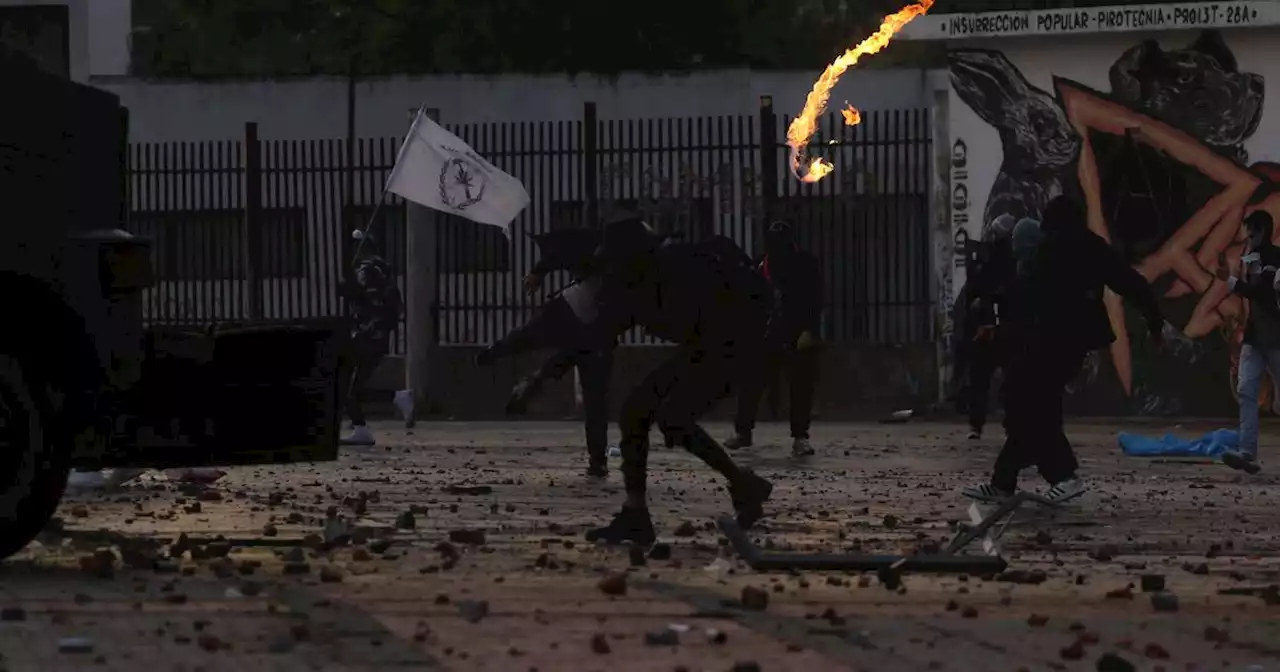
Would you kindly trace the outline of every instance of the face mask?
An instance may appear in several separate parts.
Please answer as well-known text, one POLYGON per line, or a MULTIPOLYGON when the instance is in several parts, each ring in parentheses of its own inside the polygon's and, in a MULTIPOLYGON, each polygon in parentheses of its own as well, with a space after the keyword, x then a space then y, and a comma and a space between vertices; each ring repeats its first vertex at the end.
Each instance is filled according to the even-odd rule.
POLYGON ((1258 229, 1251 228, 1247 232, 1247 241, 1249 248, 1255 250, 1263 246, 1266 242, 1264 232, 1258 229))

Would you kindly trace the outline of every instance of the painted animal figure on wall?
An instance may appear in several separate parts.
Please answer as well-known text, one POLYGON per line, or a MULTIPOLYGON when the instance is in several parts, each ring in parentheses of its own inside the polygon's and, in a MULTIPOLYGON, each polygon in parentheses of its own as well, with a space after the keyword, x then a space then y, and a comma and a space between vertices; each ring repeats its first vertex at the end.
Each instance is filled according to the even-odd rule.
POLYGON ((1064 192, 1075 181, 1075 164, 1079 155, 1080 141, 1059 105, 1052 95, 1032 85, 1005 55, 994 50, 965 49, 951 51, 948 56, 950 78, 954 91, 978 116, 998 131, 1002 148, 1002 160, 999 172, 992 186, 983 216, 983 239, 992 235, 991 228, 998 218, 1015 221, 1024 218, 1041 219, 1043 208, 1052 198, 1064 192))
MULTIPOLYGON (((1168 352, 1141 366, 1143 380, 1137 381, 1122 307, 1113 295, 1106 298, 1117 338, 1107 367, 1139 412, 1170 413, 1180 404, 1169 385, 1179 387, 1169 356, 1187 365, 1211 366, 1219 378, 1233 364, 1246 307, 1226 292, 1223 280, 1227 260, 1239 255, 1242 217, 1256 208, 1274 209, 1277 195, 1250 202, 1260 185, 1274 185, 1280 172, 1271 164, 1250 163, 1246 143, 1258 130, 1264 112, 1265 82, 1260 74, 1244 71, 1220 31, 1204 31, 1186 46, 1165 47, 1150 39, 1125 50, 1106 72, 1111 91, 1105 93, 1055 75, 1052 96, 1033 86, 1003 54, 985 50, 960 50, 950 53, 951 81, 957 96, 1000 134, 1003 155, 984 215, 984 237, 1002 216, 1033 208, 1055 190, 1079 186, 1090 206, 1090 228, 1107 239, 1152 283, 1159 283, 1173 313, 1184 317, 1177 349, 1194 354, 1183 356, 1168 352), (1220 333, 1212 366, 1190 340, 1220 333)), ((1094 359, 1076 385, 1079 390, 1093 384, 1104 360, 1094 359)))
POLYGON ((1165 50, 1154 40, 1148 40, 1125 51, 1109 70, 1111 93, 1116 100, 1189 133, 1201 142, 1243 165, 1248 159, 1243 143, 1256 132, 1264 111, 1265 86, 1262 75, 1240 71, 1236 57, 1219 31, 1209 30, 1201 33, 1193 43, 1182 49, 1165 50))

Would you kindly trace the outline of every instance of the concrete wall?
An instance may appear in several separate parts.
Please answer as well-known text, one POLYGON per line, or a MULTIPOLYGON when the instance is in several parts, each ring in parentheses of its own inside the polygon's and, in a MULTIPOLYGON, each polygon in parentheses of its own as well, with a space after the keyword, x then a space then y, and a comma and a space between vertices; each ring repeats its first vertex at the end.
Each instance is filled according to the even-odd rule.
MULTIPOLYGON (((1091 357, 1068 402, 1077 411, 1114 415, 1147 414, 1231 415, 1234 411, 1234 363, 1243 327, 1244 306, 1225 292, 1223 261, 1240 255, 1241 217, 1253 209, 1245 203, 1256 187, 1280 179, 1280 117, 1267 102, 1266 86, 1280 71, 1274 56, 1277 29, 1020 38, 952 45, 950 52, 951 231, 954 241, 951 282, 942 295, 953 298, 965 282, 964 241, 991 235, 1000 215, 1038 217, 1047 199, 1064 188, 1079 184, 1088 200, 1091 229, 1105 236, 1151 282, 1170 321, 1183 333, 1163 352, 1144 344, 1142 323, 1112 295, 1108 296, 1117 344, 1091 357)), ((1273 196, 1261 206, 1280 215, 1280 205, 1273 196)))
MULTIPOLYGON (((580 118, 584 101, 597 102, 600 119, 735 115, 756 113, 762 95, 772 95, 779 114, 799 111, 817 73, 732 70, 661 76, 626 74, 617 78, 507 75, 488 77, 448 76, 389 78, 357 84, 357 136, 374 137, 403 134, 407 111, 422 104, 440 109, 443 122, 567 121, 580 118)), ((258 122, 263 139, 345 138, 347 125, 347 83, 341 79, 211 83, 148 81, 119 77, 97 77, 94 84, 117 93, 131 110, 132 135, 137 142, 219 140, 241 138, 244 122, 258 122)), ((850 71, 835 91, 833 102, 847 100, 865 109, 892 109, 928 106, 929 73, 915 68, 850 71)))

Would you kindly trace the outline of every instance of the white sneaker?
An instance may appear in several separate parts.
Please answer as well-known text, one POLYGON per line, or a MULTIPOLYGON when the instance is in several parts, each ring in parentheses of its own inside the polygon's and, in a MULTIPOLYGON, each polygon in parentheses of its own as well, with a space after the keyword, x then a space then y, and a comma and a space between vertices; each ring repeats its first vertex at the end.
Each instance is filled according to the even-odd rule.
POLYGON ((413 419, 414 407, 414 395, 412 390, 407 389, 397 391, 393 398, 393 404, 400 413, 402 419, 407 421, 413 419))
POLYGON ((608 446, 606 454, 608 458, 621 458, 621 451, 619 446, 608 446))
POLYGON ((355 446, 371 446, 376 445, 376 441, 372 433, 366 425, 353 426, 351 433, 340 440, 340 445, 355 446))
POLYGON ((983 434, 982 429, 976 428, 971 428, 971 429, 968 435, 968 439, 973 440, 980 440, 983 434))
POLYGON ((1077 498, 1086 493, 1088 489, 1087 485, 1079 478, 1072 478, 1061 482, 1053 486, 1044 494, 1044 498, 1055 504, 1062 504, 1077 498))
POLYGON ((801 438, 797 438, 793 440, 792 449, 792 457, 806 457, 814 455, 815 451, 809 439, 801 438))
POLYGON ((1009 491, 1005 491, 985 483, 981 485, 965 488, 961 491, 963 496, 977 501, 988 503, 1002 503, 1015 495, 1015 493, 1009 491))

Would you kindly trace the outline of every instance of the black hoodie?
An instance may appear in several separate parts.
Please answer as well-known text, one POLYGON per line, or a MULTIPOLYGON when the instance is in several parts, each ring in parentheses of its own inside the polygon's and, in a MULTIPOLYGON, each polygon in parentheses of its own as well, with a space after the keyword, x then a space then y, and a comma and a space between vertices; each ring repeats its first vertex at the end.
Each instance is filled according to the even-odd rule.
POLYGON ((1006 236, 981 241, 976 252, 968 261, 968 277, 957 298, 954 309, 953 320, 959 328, 963 343, 971 342, 980 327, 995 324, 994 306, 999 303, 1006 288, 1015 276, 1016 266, 1013 256, 1011 242, 1006 236))
POLYGON ((1164 320, 1155 295, 1148 282, 1135 270, 1103 239, 1087 228, 1086 214, 1078 201, 1059 195, 1046 206, 1042 226, 1044 238, 1037 248, 1025 279, 1020 281, 1020 300, 1016 302, 1035 333, 1056 342, 1069 351, 1086 352, 1107 346, 1115 340, 1103 299, 1104 288, 1110 288, 1141 311, 1151 331, 1158 334, 1163 328, 1164 320))
POLYGON ((772 224, 766 234, 766 255, 760 266, 760 271, 770 283, 774 292, 773 309, 767 329, 769 342, 785 347, 793 347, 802 333, 808 331, 814 339, 820 336, 821 316, 824 300, 823 281, 817 258, 799 247, 795 239, 794 230, 789 222, 779 221, 772 224))
POLYGON ((1229 280, 1233 293, 1249 300, 1249 310, 1243 342, 1258 348, 1272 349, 1280 348, 1280 294, 1277 290, 1276 269, 1280 267, 1280 250, 1272 242, 1274 224, 1271 216, 1265 211, 1258 210, 1249 215, 1245 221, 1246 230, 1250 232, 1250 244, 1241 260, 1240 277, 1229 280))

